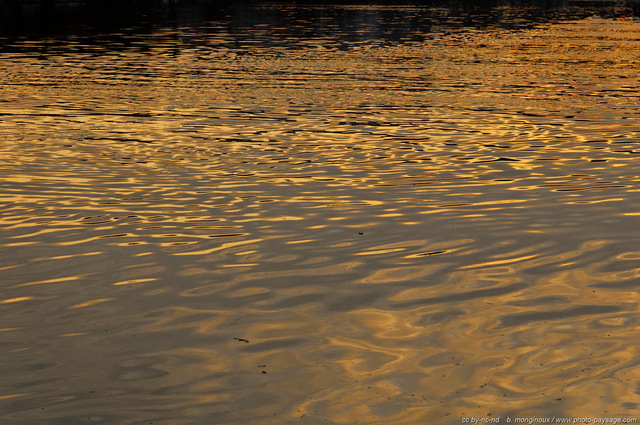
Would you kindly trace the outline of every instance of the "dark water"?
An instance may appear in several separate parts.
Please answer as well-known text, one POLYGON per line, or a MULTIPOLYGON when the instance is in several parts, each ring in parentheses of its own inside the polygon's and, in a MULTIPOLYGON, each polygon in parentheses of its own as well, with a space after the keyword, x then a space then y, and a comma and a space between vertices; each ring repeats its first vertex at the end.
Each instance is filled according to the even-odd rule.
POLYGON ((598 17, 537 21, 522 18, 522 11, 505 8, 490 11, 511 18, 475 25, 447 10, 415 6, 332 6, 254 5, 204 23, 60 35, 5 37, 0 55, 1 288, 0 311, 0 417, 4 424, 459 424, 463 418, 552 417, 636 418, 640 411, 639 295, 640 137, 640 22, 598 17))

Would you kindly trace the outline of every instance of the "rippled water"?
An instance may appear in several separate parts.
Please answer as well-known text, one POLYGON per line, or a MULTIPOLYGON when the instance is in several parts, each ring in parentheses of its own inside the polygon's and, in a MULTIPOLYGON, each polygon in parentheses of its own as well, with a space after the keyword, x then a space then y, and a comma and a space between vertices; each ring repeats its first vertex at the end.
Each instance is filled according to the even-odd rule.
POLYGON ((458 25, 406 31, 402 18, 379 24, 389 10, 420 19, 425 8, 344 6, 333 8, 264 6, 279 21, 243 20, 232 27, 224 19, 202 26, 84 36, 6 39, 0 55, 1 311, 0 413, 6 424, 457 424, 463 417, 550 416, 636 417, 640 411, 638 325, 640 179, 636 163, 640 149, 640 22, 597 18, 538 23, 516 28, 458 25), (355 9, 360 19, 349 32, 340 31, 339 17, 355 9))

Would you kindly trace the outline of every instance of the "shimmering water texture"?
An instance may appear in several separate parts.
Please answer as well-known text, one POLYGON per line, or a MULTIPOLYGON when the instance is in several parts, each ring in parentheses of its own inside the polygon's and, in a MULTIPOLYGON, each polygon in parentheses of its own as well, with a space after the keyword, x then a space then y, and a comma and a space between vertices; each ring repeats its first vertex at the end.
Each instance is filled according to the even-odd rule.
POLYGON ((640 22, 596 18, 540 24, 522 29, 433 27, 418 40, 413 36, 390 38, 374 33, 377 8, 364 8, 349 37, 332 28, 334 16, 311 23, 295 16, 301 8, 281 8, 281 23, 252 22, 232 32, 225 23, 142 34, 124 33, 98 37, 7 41, 0 56, 1 114, 1 313, 0 411, 3 424, 458 424, 462 417, 637 417, 640 413, 639 323, 640 248, 638 244, 640 126, 640 22), (319 22, 327 29, 308 35, 304 29, 319 22))

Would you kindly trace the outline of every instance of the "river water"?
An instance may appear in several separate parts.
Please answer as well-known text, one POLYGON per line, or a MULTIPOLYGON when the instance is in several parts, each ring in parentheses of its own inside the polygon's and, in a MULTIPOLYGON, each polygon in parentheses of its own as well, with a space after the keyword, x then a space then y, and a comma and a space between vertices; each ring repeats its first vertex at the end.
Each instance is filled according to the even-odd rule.
POLYGON ((640 146, 640 24, 631 19, 581 17, 539 21, 508 17, 513 11, 501 8, 502 23, 477 25, 446 10, 412 6, 323 6, 251 5, 205 23, 60 35, 5 37, 0 52, 1 287, 0 298, 0 415, 4 424, 460 424, 464 418, 550 417, 635 418, 640 414, 639 284, 640 146))

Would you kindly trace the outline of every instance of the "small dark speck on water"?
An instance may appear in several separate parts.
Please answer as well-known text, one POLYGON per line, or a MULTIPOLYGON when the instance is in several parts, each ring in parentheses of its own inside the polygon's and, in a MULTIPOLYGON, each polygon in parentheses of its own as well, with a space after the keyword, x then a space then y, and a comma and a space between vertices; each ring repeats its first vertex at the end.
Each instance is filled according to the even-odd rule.
POLYGON ((244 338, 233 338, 233 339, 238 341, 241 342, 249 343, 249 340, 248 340, 244 338))

